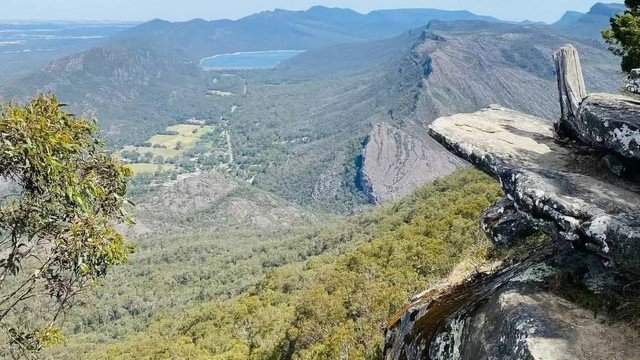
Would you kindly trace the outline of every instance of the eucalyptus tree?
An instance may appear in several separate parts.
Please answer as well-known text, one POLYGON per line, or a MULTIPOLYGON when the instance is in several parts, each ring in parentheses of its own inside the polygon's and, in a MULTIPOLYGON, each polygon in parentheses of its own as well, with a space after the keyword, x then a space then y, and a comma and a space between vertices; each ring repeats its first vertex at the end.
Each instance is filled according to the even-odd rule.
POLYGON ((6 103, 0 106, 0 327, 2 331, 2 345, 9 349, 36 350, 47 344, 61 340, 62 336, 57 327, 65 312, 77 302, 77 295, 98 278, 104 276, 109 268, 126 260, 132 249, 115 228, 116 224, 126 222, 128 218, 123 208, 126 201, 126 184, 131 175, 130 170, 106 153, 95 121, 84 117, 77 117, 66 111, 54 96, 38 95, 23 106, 16 102, 6 103))

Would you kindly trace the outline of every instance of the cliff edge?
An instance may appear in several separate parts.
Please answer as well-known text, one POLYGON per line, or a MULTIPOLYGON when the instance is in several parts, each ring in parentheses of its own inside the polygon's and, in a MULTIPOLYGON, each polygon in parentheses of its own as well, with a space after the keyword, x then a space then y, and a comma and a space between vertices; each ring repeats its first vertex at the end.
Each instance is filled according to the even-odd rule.
POLYGON ((623 312, 638 306, 638 281, 640 277, 640 189, 638 156, 640 107, 635 100, 611 94, 587 95, 576 49, 568 44, 555 55, 562 112, 562 119, 555 124, 544 119, 498 106, 493 106, 472 114, 462 114, 436 119, 429 128, 430 135, 452 152, 498 179, 507 197, 489 209, 480 223, 499 247, 515 247, 534 232, 543 233, 550 241, 534 248, 518 260, 506 261, 491 269, 479 269, 472 277, 417 295, 389 324, 386 336, 385 359, 621 359, 637 357, 640 350, 639 336, 631 318, 624 324, 608 317, 607 312, 623 312))

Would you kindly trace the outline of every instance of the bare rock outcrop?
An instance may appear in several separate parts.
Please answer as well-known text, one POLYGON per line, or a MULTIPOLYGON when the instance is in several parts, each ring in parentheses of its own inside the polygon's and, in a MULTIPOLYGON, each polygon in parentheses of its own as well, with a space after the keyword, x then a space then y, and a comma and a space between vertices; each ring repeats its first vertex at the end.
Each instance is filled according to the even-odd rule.
POLYGON ((590 94, 581 104, 579 110, 579 121, 573 122, 574 133, 581 141, 594 148, 612 151, 624 157, 635 159, 640 159, 640 101, 622 95, 602 94, 590 94))
POLYGON ((444 284, 418 295, 390 322, 386 334, 385 359, 478 360, 500 359, 525 360, 602 360, 633 358, 640 350, 639 335, 631 328, 623 325, 607 323, 593 313, 547 290, 549 283, 555 281, 569 269, 574 269, 567 276, 586 282, 592 277, 603 271, 602 264, 592 254, 586 259, 572 251, 565 251, 559 256, 549 249, 543 249, 527 260, 510 266, 502 265, 495 269, 482 269, 464 280, 453 284, 444 284), (582 275, 581 263, 585 263, 588 276, 582 275), (613 342, 617 343, 615 347, 609 346, 613 342))
POLYGON ((420 139, 400 129, 393 127, 383 122, 375 125, 368 136, 362 151, 362 163, 360 169, 359 184, 371 201, 376 204, 384 203, 407 195, 419 186, 431 180, 451 172, 464 163, 458 159, 443 151, 434 151, 432 147, 441 147, 430 138, 420 139))
POLYGON ((386 335, 385 359, 527 359, 623 359, 640 351, 637 333, 619 324, 608 324, 597 319, 587 310, 549 291, 549 286, 564 276, 580 284, 591 293, 614 293, 630 280, 640 278, 640 190, 638 183, 613 177, 604 168, 599 155, 557 141, 552 125, 544 119, 496 106, 475 113, 439 118, 430 125, 430 134, 452 152, 482 169, 499 180, 508 197, 487 211, 483 222, 496 242, 509 243, 498 236, 516 228, 513 223, 523 224, 522 231, 539 229, 549 234, 554 241, 531 254, 528 260, 492 269, 484 269, 458 283, 444 285, 418 295, 390 322, 386 335), (618 348, 606 347, 610 341, 617 341, 618 348), (510 225, 499 226, 501 221, 510 225))
POLYGON ((620 176, 637 167, 639 103, 626 97, 604 94, 586 95, 577 53, 572 46, 565 46, 556 56, 562 117, 555 129, 548 120, 498 106, 491 106, 478 112, 438 118, 429 127, 430 135, 452 152, 500 180, 507 197, 486 211, 480 223, 497 245, 508 246, 535 231, 543 231, 552 241, 541 243, 530 241, 527 261, 512 257, 513 263, 479 271, 460 282, 446 284, 418 295, 387 325, 385 360, 442 359, 495 359, 550 360, 623 359, 637 356, 640 346, 637 332, 622 324, 599 321, 579 301, 571 302, 567 293, 580 292, 592 300, 601 296, 618 299, 629 304, 638 302, 640 271, 640 182, 637 176, 620 176), (624 293, 630 289, 636 294, 628 298, 624 293))
POLYGON ((640 216, 640 196, 637 183, 616 179, 608 179, 597 158, 590 154, 556 143, 553 130, 546 120, 499 107, 492 107, 473 114, 461 114, 436 120, 430 127, 430 134, 453 152, 476 165, 499 179, 507 195, 514 200, 520 210, 552 225, 561 237, 579 247, 587 247, 597 252, 619 271, 640 277, 640 216))

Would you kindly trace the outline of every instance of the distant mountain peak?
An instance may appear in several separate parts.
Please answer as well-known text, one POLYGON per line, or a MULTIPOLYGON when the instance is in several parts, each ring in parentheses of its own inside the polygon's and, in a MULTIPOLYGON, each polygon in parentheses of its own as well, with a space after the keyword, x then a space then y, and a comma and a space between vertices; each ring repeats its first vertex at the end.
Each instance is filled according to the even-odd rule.
POLYGON ((171 24, 171 22, 169 21, 158 18, 154 18, 156 19, 151 20, 145 23, 148 25, 162 25, 171 24))
POLYGON ((328 7, 320 5, 316 5, 308 9, 306 12, 312 13, 323 12, 329 13, 330 12, 344 12, 357 13, 357 12, 351 9, 346 8, 332 7, 328 7))
POLYGON ((330 7, 317 5, 312 7, 307 10, 303 10, 297 11, 278 8, 271 10, 265 10, 247 17, 244 19, 266 19, 276 17, 290 17, 290 16, 315 17, 350 16, 364 16, 364 15, 348 8, 330 7))
POLYGON ((573 11, 567 11, 561 19, 552 25, 553 28, 565 34, 581 38, 587 38, 601 40, 601 30, 609 27, 609 19, 626 10, 625 4, 613 3, 600 3, 593 5, 589 11, 585 14, 573 11))
POLYGON ((585 15, 586 14, 576 11, 566 11, 565 13, 559 21, 560 22, 572 22, 577 20, 581 17, 585 15))
POLYGON ((172 24, 170 21, 165 20, 157 18, 152 20, 151 20, 141 24, 129 30, 137 29, 136 30, 142 29, 147 30, 161 29, 172 24))
POLYGON ((616 3, 603 3, 599 2, 594 5, 590 8, 589 14, 594 15, 598 15, 612 17, 626 10, 626 6, 624 4, 616 3))

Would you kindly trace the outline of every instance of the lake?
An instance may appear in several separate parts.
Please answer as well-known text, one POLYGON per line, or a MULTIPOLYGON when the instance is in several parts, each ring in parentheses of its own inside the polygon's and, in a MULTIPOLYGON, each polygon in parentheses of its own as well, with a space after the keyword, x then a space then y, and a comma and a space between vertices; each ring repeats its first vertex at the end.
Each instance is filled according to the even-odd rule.
POLYGON ((252 69, 265 69, 274 68, 283 61, 291 58, 303 52, 302 50, 272 50, 268 51, 242 52, 227 54, 221 54, 205 58, 200 61, 200 66, 205 69, 210 70, 252 69))

